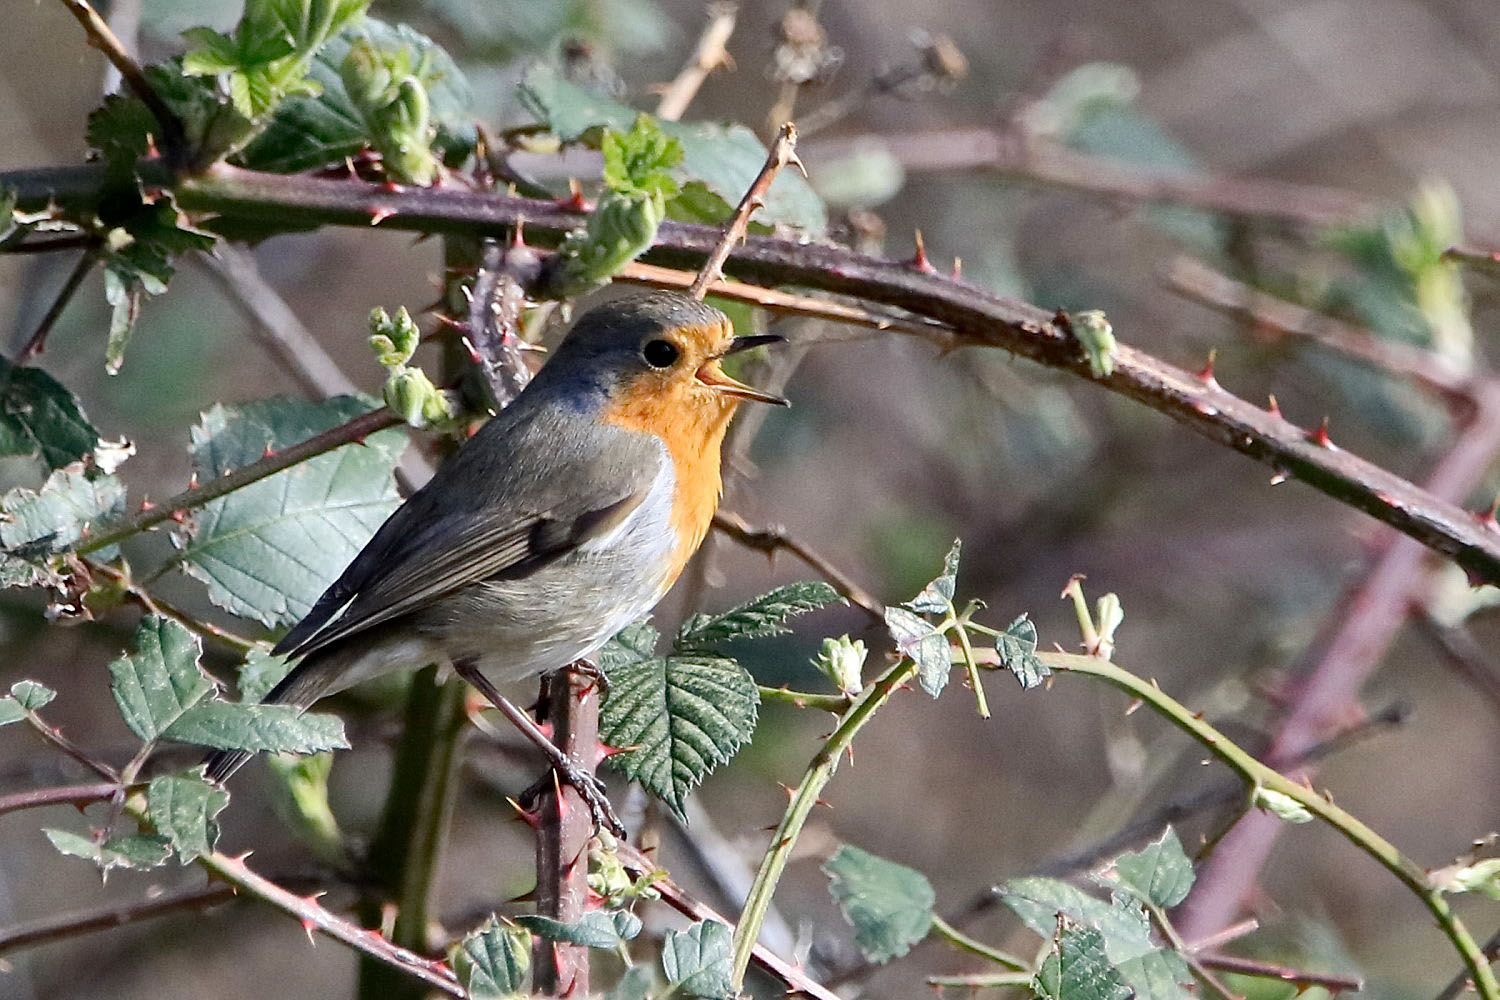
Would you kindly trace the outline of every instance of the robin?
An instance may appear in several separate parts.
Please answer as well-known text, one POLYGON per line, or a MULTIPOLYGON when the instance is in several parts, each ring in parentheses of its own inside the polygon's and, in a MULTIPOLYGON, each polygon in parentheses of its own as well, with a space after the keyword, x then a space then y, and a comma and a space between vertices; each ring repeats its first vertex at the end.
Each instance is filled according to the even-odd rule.
MULTIPOLYGON (((594 653, 620 629, 649 612, 668 591, 706 535, 721 495, 720 450, 729 422, 742 399, 787 406, 786 399, 738 382, 720 368, 723 357, 784 338, 735 335, 725 314, 683 294, 660 292, 608 302, 582 315, 549 361, 510 406, 489 421, 395 512, 273 652, 299 661, 263 701, 305 708, 320 698, 378 674, 437 662, 449 664, 494 703, 500 698, 494 686, 557 670, 594 653)), ((617 826, 595 781, 547 742, 555 767, 584 794, 597 816, 617 826)), ((210 758, 206 776, 223 782, 250 754, 225 750, 210 758)))

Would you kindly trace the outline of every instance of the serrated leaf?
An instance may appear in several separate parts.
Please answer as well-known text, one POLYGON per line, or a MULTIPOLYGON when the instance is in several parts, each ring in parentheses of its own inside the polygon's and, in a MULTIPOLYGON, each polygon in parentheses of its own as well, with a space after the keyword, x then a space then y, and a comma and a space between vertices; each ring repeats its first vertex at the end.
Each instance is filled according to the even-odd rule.
POLYGON ((516 922, 538 936, 548 940, 599 949, 613 949, 640 931, 640 922, 624 911, 590 910, 577 921, 569 923, 540 915, 521 915, 514 918, 516 922), (619 916, 632 919, 619 920, 619 916), (626 937, 622 931, 631 935, 626 937))
POLYGON ((90 524, 122 516, 127 493, 123 483, 113 475, 90 475, 80 463, 53 471, 40 490, 17 488, 0 497, 0 545, 7 549, 55 552, 66 549, 81 539, 90 524))
POLYGON ((1036 995, 1047 1000, 1128 1000, 1132 991, 1113 968, 1106 954, 1102 936, 1096 929, 1074 927, 1064 931, 1059 940, 1057 951, 1047 957, 1032 983, 1036 995))
POLYGON ((962 542, 956 538, 944 560, 944 568, 940 575, 925 586, 923 590, 911 601, 904 605, 919 614, 936 614, 947 613, 951 608, 954 595, 956 591, 956 578, 962 542))
POLYGON ((1194 882, 1195 877, 1190 859, 1186 855, 1174 830, 1169 825, 1160 837, 1139 851, 1124 854, 1115 859, 1114 866, 1121 886, 1150 905, 1163 908, 1174 907, 1186 898, 1194 882))
MULTIPOLYGON (((681 186, 696 181, 730 205, 737 204, 766 161, 767 147, 745 126, 657 121, 659 129, 682 144, 683 160, 671 171, 681 186)), ((628 132, 640 112, 574 84, 550 66, 538 65, 528 72, 518 90, 523 105, 564 142, 576 141, 606 126, 628 132)), ((763 221, 795 226, 814 239, 823 234, 827 225, 827 210, 805 179, 795 170, 782 170, 771 187, 765 205, 756 215, 763 221)))
POLYGON ((138 626, 133 642, 135 652, 110 663, 112 692, 126 724, 142 741, 156 740, 190 709, 208 699, 213 694, 213 683, 199 666, 200 644, 198 638, 176 621, 149 615, 138 626))
POLYGON ((249 651, 238 675, 237 682, 241 704, 252 704, 260 702, 290 671, 292 663, 282 656, 274 656, 262 649, 256 648, 249 651))
POLYGON ((161 733, 161 738, 219 749, 262 752, 306 754, 348 747, 341 718, 329 714, 307 713, 291 705, 246 705, 215 701, 197 705, 186 711, 161 733))
POLYGON ((630 660, 618 651, 600 657, 610 686, 600 718, 601 740, 610 746, 635 748, 609 758, 610 764, 651 792, 682 817, 687 795, 712 771, 729 760, 752 737, 760 698, 754 680, 736 661, 724 657, 696 654, 661 657, 642 655, 630 660))
POLYGON ((0 697, 0 726, 12 724, 27 719, 27 713, 13 697, 9 696, 0 697))
POLYGON ((168 839, 182 863, 213 851, 220 832, 216 817, 228 804, 229 797, 227 792, 195 775, 168 775, 155 778, 149 783, 147 790, 148 814, 158 833, 168 839))
POLYGON ((492 918, 483 927, 465 937, 453 950, 451 964, 460 983, 473 1000, 496 1000, 527 995, 531 956, 531 934, 520 927, 504 924, 492 918))
POLYGON ((822 868, 830 876, 829 891, 855 931, 855 943, 868 961, 882 963, 905 954, 928 934, 932 924, 935 895, 930 882, 918 871, 878 857, 853 846, 844 845, 822 868))
POLYGON ((1118 898, 1105 902, 1065 882, 1045 877, 1026 877, 1009 881, 1002 887, 1002 899, 1033 931, 1044 937, 1052 937, 1059 913, 1081 925, 1103 933, 1111 962, 1118 964, 1157 950, 1151 939, 1149 918, 1142 907, 1132 899, 1118 898))
POLYGON ((710 920, 697 923, 684 932, 668 932, 664 940, 661 957, 662 967, 668 982, 683 993, 706 1000, 729 1000, 736 995, 731 978, 731 933, 727 925, 710 920))
POLYGON ((31 367, 17 367, 0 357, 0 456, 35 456, 53 470, 85 458, 98 445, 98 434, 84 415, 76 397, 44 371, 31 367))
POLYGON ((278 104, 266 129, 240 153, 238 159, 251 168, 279 173, 299 172, 342 163, 368 146, 372 129, 364 111, 348 90, 341 70, 353 47, 361 41, 384 53, 407 48, 424 71, 420 75, 427 96, 429 117, 437 132, 431 143, 442 153, 473 148, 473 95, 469 83, 452 58, 430 38, 404 25, 394 26, 368 16, 356 26, 346 29, 322 47, 308 68, 308 78, 321 88, 316 96, 287 97, 278 104))
POLYGON ((1193 1000, 1197 995, 1193 988, 1195 984, 1192 973, 1184 959, 1175 951, 1160 949, 1120 963, 1114 966, 1121 978, 1134 992, 1135 1000, 1193 1000))
POLYGON ((1042 683, 1052 673, 1036 655, 1038 640, 1037 631, 1027 614, 1023 613, 1009 624, 996 639, 995 646, 1000 665, 1012 673, 1024 689, 1030 689, 1042 683))
POLYGON ((36 711, 44 707, 56 698, 56 691, 45 685, 31 680, 22 680, 13 684, 10 690, 10 697, 25 711, 36 711))
POLYGON ((684 623, 675 640, 676 648, 682 651, 703 649, 728 640, 763 637, 784 634, 790 631, 783 623, 789 618, 821 608, 841 599, 838 594, 829 584, 819 581, 805 581, 779 587, 717 616, 695 616, 684 623))
POLYGON ((885 610, 885 622, 895 641, 898 651, 918 665, 918 678, 922 688, 935 698, 939 696, 946 685, 951 670, 952 660, 948 642, 945 636, 924 619, 902 607, 888 606, 885 610))
MULTIPOLYGON (((361 444, 349 444, 209 502, 191 515, 175 538, 186 571, 208 585, 210 600, 222 608, 275 628, 298 621, 399 504, 392 473, 406 439, 397 429, 372 435, 361 444)), ((367 402, 343 395, 318 404, 290 398, 269 398, 233 408, 214 406, 192 432, 191 458, 200 480, 208 480, 261 459, 267 449, 280 450, 369 411, 367 402)))
POLYGON ((164 865, 171 853, 170 842, 163 836, 138 834, 114 837, 99 845, 83 836, 65 830, 45 829, 44 833, 60 853, 91 860, 102 869, 107 871, 113 868, 150 869, 164 865))

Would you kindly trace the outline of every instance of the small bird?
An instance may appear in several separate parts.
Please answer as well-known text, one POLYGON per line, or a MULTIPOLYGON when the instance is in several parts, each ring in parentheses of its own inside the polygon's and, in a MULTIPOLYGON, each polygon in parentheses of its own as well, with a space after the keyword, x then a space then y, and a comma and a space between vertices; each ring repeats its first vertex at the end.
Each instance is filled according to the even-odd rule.
MULTIPOLYGON (((788 406, 786 399, 735 381, 720 368, 723 357, 782 339, 776 336, 735 336, 726 315, 684 294, 660 292, 607 302, 582 315, 549 361, 511 404, 488 422, 397 510, 273 652, 299 661, 263 701, 305 708, 325 695, 386 672, 446 662, 495 702, 494 686, 557 670, 594 653, 620 629, 647 613, 668 591, 706 535, 722 493, 719 451, 730 421, 742 399, 788 406)), ((223 751, 210 757, 206 776, 222 782, 250 757, 245 751, 223 751)), ((552 747, 552 760, 572 782, 589 781, 552 747)), ((599 788, 579 787, 599 818, 599 788)))

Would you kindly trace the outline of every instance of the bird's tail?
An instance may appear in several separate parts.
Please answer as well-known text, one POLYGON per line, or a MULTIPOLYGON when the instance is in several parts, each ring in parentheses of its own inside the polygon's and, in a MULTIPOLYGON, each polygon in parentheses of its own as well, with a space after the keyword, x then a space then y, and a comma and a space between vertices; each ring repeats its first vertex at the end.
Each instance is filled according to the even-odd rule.
MULTIPOLYGON (((291 705, 299 709, 306 709, 334 687, 340 673, 321 661, 325 658, 314 653, 299 663, 262 699, 261 704, 291 705)), ((221 750, 213 753, 206 760, 205 778, 216 783, 223 783, 254 755, 251 751, 237 750, 221 750)))

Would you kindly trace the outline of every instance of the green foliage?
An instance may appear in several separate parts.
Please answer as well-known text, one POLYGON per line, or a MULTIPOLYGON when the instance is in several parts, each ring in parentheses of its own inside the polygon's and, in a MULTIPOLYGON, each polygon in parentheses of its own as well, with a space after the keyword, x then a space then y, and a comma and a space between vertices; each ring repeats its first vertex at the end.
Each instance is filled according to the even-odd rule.
POLYGON ((663 970, 669 984, 682 994, 707 1000, 730 1000, 736 994, 731 977, 731 933, 729 927, 716 921, 702 921, 682 932, 669 931, 664 938, 661 960, 663 970))
POLYGON ((765 637, 784 634, 790 631, 783 623, 789 619, 842 600, 831 586, 821 581, 804 581, 779 587, 717 616, 694 615, 684 622, 675 638, 675 646, 679 651, 704 650, 730 640, 765 637))
POLYGON ((1068 315, 1069 328, 1082 348, 1089 362, 1091 374, 1096 378, 1107 377, 1113 373, 1118 344, 1113 334, 1112 326, 1102 310, 1082 310, 1068 315))
POLYGON ((621 632, 599 653, 599 662, 609 681, 609 691, 601 712, 601 740, 608 745, 632 748, 610 758, 610 763, 666 803, 678 816, 683 816, 687 794, 710 772, 730 759, 753 735, 759 702, 757 687, 746 670, 731 658, 699 652, 654 654, 658 632, 642 622, 621 632))
POLYGON ((26 586, 59 581, 68 573, 61 559, 55 558, 81 540, 92 525, 118 517, 124 512, 125 487, 117 477, 91 470, 79 462, 54 471, 39 490, 15 488, 0 498, 0 575, 0 586, 26 586))
POLYGON ((465 40, 466 47, 474 57, 505 63, 519 58, 551 55, 564 39, 603 46, 616 55, 633 55, 659 51, 674 25, 652 0, 554 0, 545 4, 530 0, 424 0, 419 6, 424 15, 436 18, 465 40))
POLYGON ((135 651, 110 663, 113 696, 125 722, 136 735, 148 743, 164 739, 223 749, 302 753, 347 747, 340 720, 332 716, 301 713, 291 706, 234 704, 221 700, 213 682, 199 664, 200 642, 185 627, 171 620, 150 615, 142 620, 133 643, 135 651))
POLYGON ((918 871, 881 858, 846 844, 822 867, 830 877, 829 890, 855 932, 855 943, 868 961, 882 963, 905 954, 928 934, 932 925, 935 894, 929 881, 918 871))
POLYGON ((627 133, 611 128, 604 129, 601 142, 603 165, 602 179, 605 185, 618 194, 636 198, 667 199, 676 194, 678 187, 669 170, 681 163, 683 156, 681 142, 663 133, 648 115, 641 114, 627 133))
POLYGON ((99 443, 98 433, 85 416, 77 398, 50 375, 38 368, 15 366, 0 357, 0 457, 19 456, 36 458, 49 469, 56 469, 81 460, 91 453, 99 443))
POLYGON ((291 664, 285 657, 272 655, 264 649, 254 648, 248 652, 238 674, 237 685, 241 702, 249 704, 261 701, 290 670, 291 664))
POLYGON ((404 25, 392 25, 368 16, 321 47, 307 74, 321 88, 315 96, 292 96, 280 103, 264 131, 238 157, 249 167, 275 172, 293 172, 338 165, 367 147, 380 152, 386 171, 393 179, 429 183, 439 164, 471 149, 475 138, 471 121, 473 97, 469 83, 451 57, 428 37, 404 25))
POLYGON ((923 689, 934 698, 940 695, 947 683, 952 663, 946 634, 918 615, 902 607, 890 606, 885 609, 885 622, 894 639, 899 652, 917 664, 919 681, 923 689))
POLYGON ((167 838, 181 862, 186 863, 213 850, 220 832, 216 817, 228 804, 229 797, 227 792, 194 774, 161 776, 153 779, 147 789, 148 816, 157 833, 167 838))
POLYGON ((52 701, 56 696, 56 692, 44 685, 30 680, 22 680, 12 685, 9 694, 0 698, 0 726, 18 722, 28 717, 28 713, 37 711, 52 701))
POLYGON ((647 1000, 651 997, 655 981, 653 970, 650 966, 642 964, 629 967, 605 995, 605 1000, 647 1000))
POLYGON ((183 34, 195 46, 182 57, 185 75, 217 77, 238 113, 251 120, 267 115, 285 96, 315 94, 318 85, 306 77, 308 65, 316 51, 330 38, 362 15, 370 0, 247 0, 242 20, 231 34, 222 34, 206 28, 193 28, 183 34))
POLYGON ((448 396, 434 385, 424 371, 407 365, 420 342, 420 331, 405 308, 401 307, 394 319, 382 308, 377 307, 371 312, 369 342, 380 364, 387 369, 387 380, 382 391, 386 405, 410 425, 417 428, 449 425, 455 420, 456 410, 448 396))
POLYGON ((995 637, 995 647, 1001 666, 1010 671, 1024 689, 1030 689, 1042 683, 1052 672, 1035 656, 1039 638, 1034 624, 1024 612, 995 637))
MULTIPOLYGON (((752 132, 742 125, 727 125, 657 121, 655 126, 680 144, 683 158, 670 172, 680 186, 698 182, 689 197, 687 219, 720 222, 726 220, 765 162, 768 150, 752 132)), ((638 119, 638 111, 575 84, 550 67, 539 66, 527 73, 519 91, 522 102, 538 121, 564 142, 580 141, 597 148, 604 127, 628 131, 638 119)), ((788 169, 777 176, 758 215, 763 221, 788 225, 816 239, 827 227, 827 209, 799 173, 788 169)), ((677 218, 675 199, 667 208, 677 218)))
POLYGON ((171 854, 171 843, 166 837, 148 834, 135 834, 112 837, 102 842, 96 842, 80 835, 59 829, 45 829, 44 833, 59 853, 92 861, 106 872, 113 868, 144 869, 159 867, 167 861, 171 854))
POLYGON ((1169 826, 1159 838, 1138 852, 1124 854, 1117 858, 1114 865, 1119 885, 1150 906, 1165 908, 1174 907, 1186 898, 1194 882, 1194 874, 1190 860, 1185 853, 1176 832, 1169 826))
POLYGON ((123 364, 125 350, 138 318, 143 294, 156 296, 165 292, 174 270, 171 260, 184 252, 212 250, 216 237, 190 225, 166 195, 129 211, 105 236, 104 283, 106 299, 111 308, 111 318, 106 345, 106 371, 117 375, 123 364))
POLYGON ((922 614, 948 613, 952 609, 956 588, 956 578, 961 550, 961 541, 956 539, 944 559, 944 567, 940 575, 927 584, 919 594, 904 605, 913 611, 922 614))
POLYGON ((868 654, 863 640, 851 640, 847 634, 839 637, 823 639, 819 652, 813 661, 813 665, 822 673, 844 694, 853 695, 863 688, 863 668, 868 654))
POLYGON ((450 963, 461 984, 473 1000, 496 1000, 527 995, 531 956, 531 934, 522 928, 501 922, 492 917, 488 922, 456 945, 451 954, 450 963))
POLYGON ((1036 996, 1045 1000, 1127 1000, 1132 994, 1132 990, 1109 964, 1104 952, 1102 934, 1093 928, 1070 927, 1060 935, 1055 952, 1048 956, 1031 984, 1036 996))
POLYGON ((526 914, 515 917, 516 924, 544 939, 598 949, 614 949, 636 937, 642 928, 640 919, 625 910, 600 910, 587 911, 578 921, 569 923, 536 914, 526 914))
MULTIPOLYGON (((299 620, 399 503, 392 472, 406 441, 398 430, 373 434, 362 443, 346 445, 232 492, 193 511, 175 538, 185 570, 208 585, 209 598, 220 607, 272 627, 290 625, 299 620)), ((220 476, 367 412, 370 405, 356 397, 343 396, 316 403, 279 396, 234 407, 214 406, 191 432, 191 458, 201 481, 220 476)))

